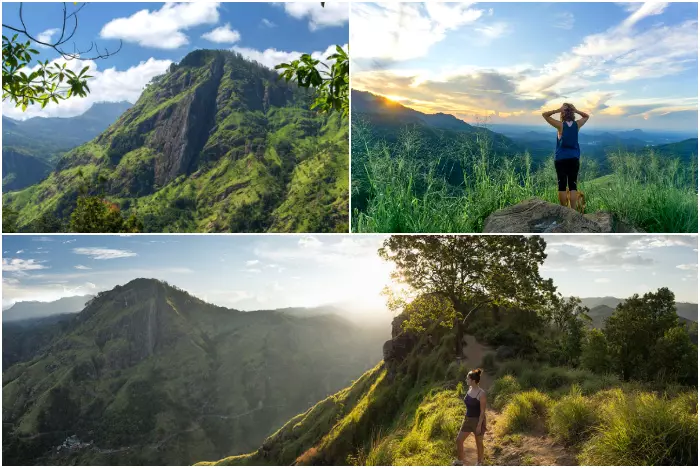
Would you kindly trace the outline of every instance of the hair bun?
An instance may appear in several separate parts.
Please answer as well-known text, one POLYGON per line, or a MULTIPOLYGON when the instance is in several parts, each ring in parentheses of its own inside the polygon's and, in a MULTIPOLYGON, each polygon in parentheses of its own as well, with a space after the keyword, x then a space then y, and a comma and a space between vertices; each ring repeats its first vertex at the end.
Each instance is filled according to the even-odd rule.
POLYGON ((475 371, 475 372, 477 375, 481 375, 482 371, 482 369, 481 368, 477 368, 475 371))

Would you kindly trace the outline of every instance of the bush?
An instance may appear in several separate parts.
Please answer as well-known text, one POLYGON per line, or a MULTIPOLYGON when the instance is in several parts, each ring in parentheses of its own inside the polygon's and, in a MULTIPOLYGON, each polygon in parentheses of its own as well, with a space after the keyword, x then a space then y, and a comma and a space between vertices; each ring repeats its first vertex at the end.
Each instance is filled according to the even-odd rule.
POLYGON ((611 370, 611 365, 607 342, 604 333, 598 329, 590 329, 587 333, 583 341, 581 360, 581 366, 589 369, 594 372, 599 373, 607 372, 611 370))
POLYGON ((515 377, 511 375, 507 375, 500 378, 493 382, 490 392, 491 402, 492 407, 497 410, 501 410, 512 396, 522 390, 521 386, 515 377))
POLYGON ((618 396, 602 407, 602 424, 596 434, 584 444, 580 457, 580 463, 588 465, 616 465, 620 466, 641 465, 697 465, 698 430, 697 419, 697 405, 693 409, 692 401, 698 402, 696 398, 685 396, 670 400, 653 393, 640 393, 629 396, 618 396))
POLYGON ((566 444, 577 444, 587 439, 590 435, 598 421, 594 405, 583 397, 579 386, 573 386, 570 394, 564 397, 553 405, 550 410, 550 414, 548 424, 550 434, 557 440, 566 444))
POLYGON ((535 427, 538 420, 546 417, 551 401, 548 396, 536 390, 529 391, 516 394, 506 406, 503 412, 500 427, 500 432, 504 434, 515 432, 521 432, 535 427))
POLYGON ((492 353, 488 353, 484 355, 481 366, 485 371, 492 373, 496 371, 497 367, 495 355, 492 353))

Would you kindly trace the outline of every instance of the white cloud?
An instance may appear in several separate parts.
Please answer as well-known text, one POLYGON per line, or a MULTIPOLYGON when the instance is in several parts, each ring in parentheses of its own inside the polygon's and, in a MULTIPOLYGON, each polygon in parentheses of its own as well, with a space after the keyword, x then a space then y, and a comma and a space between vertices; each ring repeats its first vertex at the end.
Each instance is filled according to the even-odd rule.
POLYGON ((247 261, 246 262, 246 266, 253 266, 258 264, 261 262, 258 260, 249 260, 247 261))
POLYGON ((74 268, 80 270, 91 270, 92 268, 82 265, 75 265, 74 268))
POLYGON ((230 293, 227 298, 230 303, 234 303, 242 301, 248 299, 254 298, 254 295, 247 291, 237 290, 235 290, 230 293))
POLYGON ((540 72, 522 83, 520 87, 523 93, 541 96, 548 90, 562 91, 563 87, 575 87, 571 82, 571 77, 578 76, 581 84, 595 85, 594 79, 598 79, 602 83, 612 83, 629 81, 642 78, 656 78, 674 74, 697 66, 698 41, 697 30, 697 19, 670 26, 660 22, 644 29, 635 28, 643 18, 659 15, 665 11, 667 4, 655 2, 640 4, 631 8, 623 6, 630 14, 625 20, 603 32, 584 37, 582 42, 571 51, 543 67, 540 72))
MULTIPOLYGON (((250 48, 240 47, 233 47, 232 50, 239 53, 248 59, 253 60, 269 68, 273 68, 277 65, 284 62, 289 62, 298 58, 305 52, 290 51, 281 51, 273 48, 262 51, 250 48)), ((317 51, 311 52, 311 56, 315 59, 324 62, 326 58, 335 52, 335 45, 331 45, 324 51, 317 51)), ((347 51, 347 44, 342 47, 347 51)))
MULTIPOLYGON (((36 36, 38 40, 45 43, 52 44, 52 38, 55 34, 59 32, 59 28, 50 28, 40 33, 36 36)), ((35 44, 41 48, 47 48, 49 47, 41 44, 35 44)))
POLYGON ((212 42, 219 43, 234 43, 239 41, 241 37, 240 33, 236 30, 232 30, 229 23, 226 23, 224 26, 218 27, 202 35, 202 38, 206 39, 212 42))
POLYGON ((91 91, 86 98, 73 97, 58 104, 50 103, 43 110, 39 104, 29 106, 24 113, 18 108, 3 103, 2 115, 21 120, 33 117, 70 117, 82 114, 96 102, 111 102, 128 101, 135 104, 144 87, 153 77, 163 74, 172 62, 168 60, 158 60, 150 57, 148 60, 133 66, 121 72, 114 67, 99 71, 96 61, 71 60, 66 62, 62 59, 55 60, 54 63, 67 63, 67 68, 77 72, 85 66, 89 66, 89 73, 92 77, 88 82, 91 91))
POLYGON ((575 22, 575 19, 573 14, 569 12, 564 12, 556 15, 556 22, 553 26, 556 28, 568 30, 572 30, 575 22))
POLYGON ((263 25, 269 28, 273 28, 277 26, 275 23, 265 18, 264 17, 261 21, 262 25, 263 25))
POLYGON ((427 55, 430 47, 446 38, 446 32, 476 21, 483 16, 484 11, 473 7, 468 3, 449 3, 429 2, 425 4, 411 3, 387 3, 379 5, 364 3, 353 3, 351 7, 352 20, 351 39, 353 46, 353 59, 368 58, 402 61, 427 55))
POLYGON ((126 18, 118 18, 111 21, 103 27, 100 34, 102 38, 120 39, 126 42, 133 42, 142 46, 166 49, 174 49, 188 44, 189 40, 183 31, 196 26, 207 24, 216 24, 219 20, 219 3, 201 2, 192 2, 190 3, 167 3, 157 11, 141 10, 126 18))
POLYGON ((318 2, 284 2, 284 8, 287 14, 297 19, 303 19, 308 17, 310 30, 314 31, 321 28, 333 26, 340 26, 348 22, 349 18, 349 12, 348 3, 340 2, 327 2, 323 8, 318 2))
POLYGON ((86 248, 77 248, 73 249, 73 253, 80 255, 85 255, 97 260, 105 260, 138 256, 135 252, 127 250, 93 247, 86 248))
POLYGON ((507 23, 503 22, 497 22, 492 24, 476 26, 475 31, 481 36, 479 39, 480 44, 485 45, 489 44, 492 41, 505 36, 511 32, 511 28, 507 23))
POLYGON ((698 269, 698 264, 680 264, 682 265, 677 265, 676 268, 683 270, 692 270, 697 271, 698 269))
POLYGON ((17 254, 21 254, 24 253, 24 250, 19 250, 15 253, 17 254))
POLYGON ((19 273, 27 271, 45 269, 49 267, 47 267, 36 260, 32 259, 6 258, 2 258, 2 271, 13 272, 19 273))

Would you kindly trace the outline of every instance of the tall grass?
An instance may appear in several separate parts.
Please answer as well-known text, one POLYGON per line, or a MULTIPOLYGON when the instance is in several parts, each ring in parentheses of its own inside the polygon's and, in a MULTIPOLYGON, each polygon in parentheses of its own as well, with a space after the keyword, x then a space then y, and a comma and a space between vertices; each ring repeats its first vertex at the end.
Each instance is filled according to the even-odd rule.
MULTIPOLYGON (((374 139, 367 123, 354 120, 352 166, 353 188, 353 231, 358 232, 420 232, 424 233, 481 232, 486 218, 495 211, 533 197, 557 203, 556 173, 551 158, 535 171, 529 153, 512 156, 497 154, 487 133, 466 136, 452 145, 436 147, 423 139, 417 130, 405 129, 393 145, 374 139), (453 175, 455 168, 462 171, 461 183, 455 183, 453 175)), ((596 164, 583 158, 579 177, 581 190, 586 194, 587 212, 611 211, 629 224, 647 232, 697 232, 698 215, 697 184, 697 163, 682 167, 678 160, 661 157, 650 151, 643 154, 621 152, 609 155, 612 173, 596 180, 596 164)))
POLYGON ((640 393, 615 399, 602 408, 602 423, 596 432, 583 447, 579 460, 586 465, 616 465, 620 466, 639 465, 697 465, 698 430, 697 393, 670 399, 654 393, 640 393), (688 402, 694 399, 695 403, 693 408, 688 402))

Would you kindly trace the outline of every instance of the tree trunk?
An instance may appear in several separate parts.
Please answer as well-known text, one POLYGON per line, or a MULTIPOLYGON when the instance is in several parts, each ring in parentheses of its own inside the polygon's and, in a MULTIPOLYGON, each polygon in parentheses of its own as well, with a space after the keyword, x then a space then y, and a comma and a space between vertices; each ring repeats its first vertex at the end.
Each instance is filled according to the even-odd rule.
POLYGON ((494 304, 492 306, 492 316, 494 320, 494 321, 497 325, 499 323, 501 319, 500 312, 500 308, 498 305, 494 304))
POLYGON ((456 340, 455 339, 456 348, 455 349, 457 358, 463 358, 462 348, 463 350, 463 335, 462 320, 458 313, 455 319, 455 324, 456 340))

